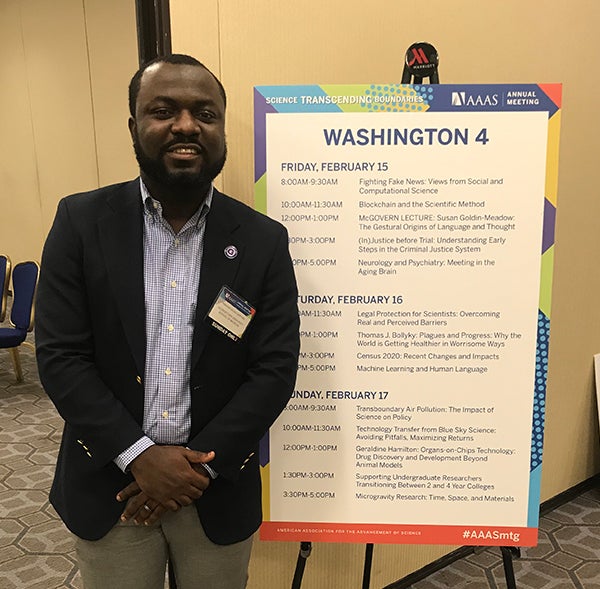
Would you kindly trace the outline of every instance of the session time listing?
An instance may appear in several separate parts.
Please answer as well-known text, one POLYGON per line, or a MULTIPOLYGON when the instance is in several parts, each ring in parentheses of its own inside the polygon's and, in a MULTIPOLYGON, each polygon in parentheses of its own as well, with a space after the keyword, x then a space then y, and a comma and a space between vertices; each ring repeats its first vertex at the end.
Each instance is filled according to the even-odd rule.
POLYGON ((281 495, 285 499, 332 499, 337 496, 352 496, 355 500, 374 499, 394 502, 408 499, 388 491, 410 489, 424 493, 419 500, 435 502, 488 502, 510 504, 516 500, 508 484, 496 476, 498 467, 517 454, 517 449, 504 443, 506 438, 493 424, 494 405, 471 407, 403 404, 387 405, 389 391, 337 390, 296 390, 285 412, 281 451, 287 455, 281 495), (338 454, 345 457, 346 471, 353 473, 354 489, 335 483, 336 470, 327 467, 338 454), (343 419, 343 424, 336 423, 338 408, 344 405, 343 410, 354 408, 354 420, 343 419), (314 424, 308 423, 305 414, 315 407, 328 408, 311 414, 319 420, 314 424), (301 467, 305 464, 303 455, 311 453, 312 470, 301 467), (479 468, 479 464, 490 465, 487 469, 479 468), (434 464, 438 467, 435 473, 430 468, 434 464), (446 470, 451 464, 453 471, 446 470))

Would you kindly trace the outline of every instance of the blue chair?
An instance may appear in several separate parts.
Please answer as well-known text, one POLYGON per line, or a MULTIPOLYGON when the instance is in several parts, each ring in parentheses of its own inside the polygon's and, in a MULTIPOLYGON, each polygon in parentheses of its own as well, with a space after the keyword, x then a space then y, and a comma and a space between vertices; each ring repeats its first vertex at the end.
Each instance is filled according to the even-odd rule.
POLYGON ((0 253, 0 324, 5 320, 9 285, 11 273, 11 259, 6 255, 0 253))
POLYGON ((0 328, 0 347, 9 349, 16 376, 18 382, 23 382, 23 377, 18 350, 19 346, 24 343, 28 333, 33 330, 34 322, 34 304, 39 272, 39 265, 32 261, 17 263, 12 270, 12 288, 13 300, 10 315, 10 327, 0 328))

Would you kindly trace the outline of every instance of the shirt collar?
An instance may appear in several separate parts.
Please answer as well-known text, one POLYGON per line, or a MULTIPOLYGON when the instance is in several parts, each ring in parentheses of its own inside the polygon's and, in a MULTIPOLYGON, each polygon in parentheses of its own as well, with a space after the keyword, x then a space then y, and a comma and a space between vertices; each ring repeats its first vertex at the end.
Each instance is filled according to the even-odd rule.
MULTIPOLYGON (((153 198, 140 176, 139 181, 144 214, 149 216, 153 221, 157 221, 162 215, 162 205, 160 202, 153 198)), ((214 188, 213 184, 211 183, 206 197, 202 204, 186 224, 191 223, 196 226, 205 218, 209 211, 212 203, 214 188)))

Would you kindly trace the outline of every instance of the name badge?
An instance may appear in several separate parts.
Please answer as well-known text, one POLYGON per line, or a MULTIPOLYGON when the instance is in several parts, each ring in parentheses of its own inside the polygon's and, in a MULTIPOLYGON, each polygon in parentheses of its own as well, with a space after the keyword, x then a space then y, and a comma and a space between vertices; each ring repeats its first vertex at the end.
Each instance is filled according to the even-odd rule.
POLYGON ((223 286, 207 315, 211 322, 211 326, 227 336, 234 341, 238 341, 243 335, 256 312, 255 308, 229 288, 227 286, 223 286))

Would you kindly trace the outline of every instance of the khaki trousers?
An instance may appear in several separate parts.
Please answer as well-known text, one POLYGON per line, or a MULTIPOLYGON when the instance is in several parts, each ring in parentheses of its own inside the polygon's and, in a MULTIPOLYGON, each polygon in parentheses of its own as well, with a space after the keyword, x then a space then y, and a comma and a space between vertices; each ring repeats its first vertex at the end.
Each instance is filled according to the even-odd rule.
POLYGON ((247 573, 252 543, 252 537, 239 543, 223 546, 212 543, 206 536, 200 523, 195 507, 191 505, 178 511, 165 513, 158 522, 150 526, 119 522, 108 534, 98 541, 89 541, 76 537, 75 541, 77 558, 85 589, 164 589, 167 560, 171 559, 177 582, 177 589, 245 589, 247 581, 247 573))

